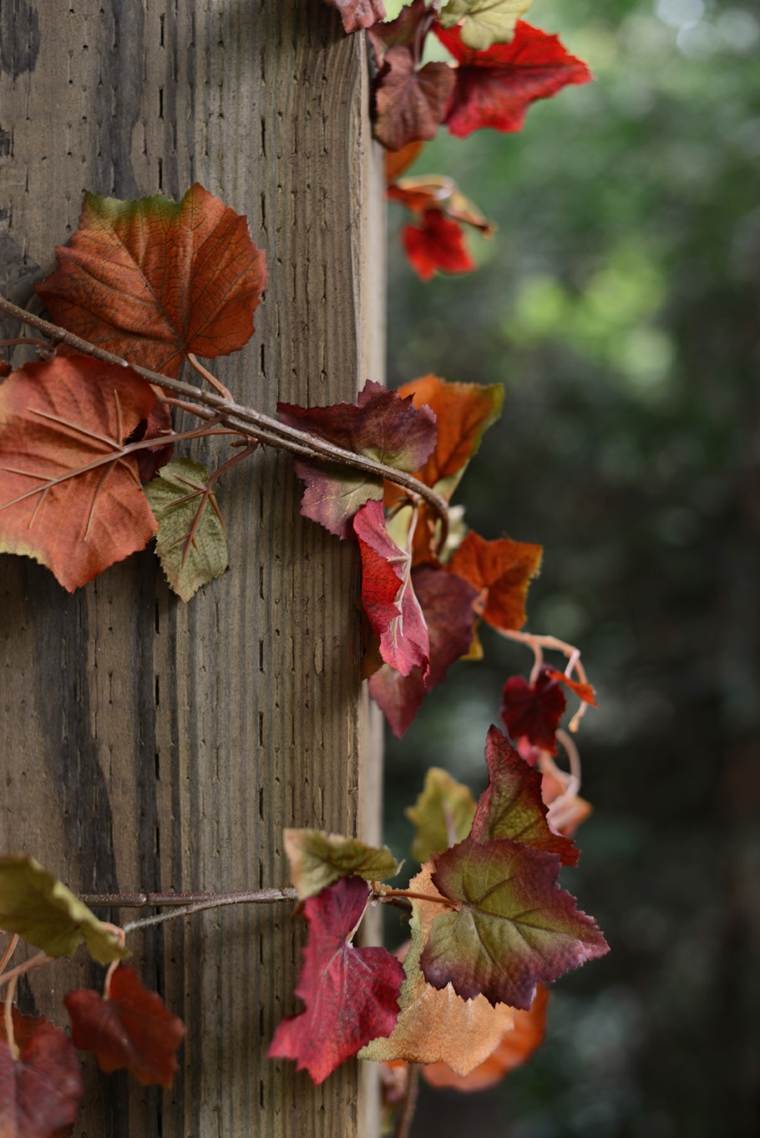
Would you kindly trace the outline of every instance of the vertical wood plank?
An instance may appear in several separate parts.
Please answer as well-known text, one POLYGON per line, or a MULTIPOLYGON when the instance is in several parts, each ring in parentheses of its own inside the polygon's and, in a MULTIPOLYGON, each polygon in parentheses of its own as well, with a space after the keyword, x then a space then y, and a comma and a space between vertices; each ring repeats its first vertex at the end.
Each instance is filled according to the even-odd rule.
MULTIPOLYGON (((356 562, 352 551, 297 515, 298 492, 287 457, 263 450, 222 485, 222 503, 231 536, 232 571, 185 608, 170 596, 150 555, 115 568, 75 597, 66 596, 43 569, 21 559, 0 558, 1 849, 31 851, 78 890, 94 892, 142 889, 222 890, 286 884, 281 834, 284 823, 375 835, 378 820, 377 769, 360 681, 356 562)), ((0 285, 22 303, 52 263, 52 249, 76 229, 83 189, 123 197, 160 192, 177 197, 196 179, 248 216, 254 239, 268 251, 270 283, 251 346, 218 370, 241 399, 271 413, 278 399, 314 404, 350 399, 367 374, 382 379, 382 223, 378 160, 369 135, 367 63, 363 36, 343 37, 338 18, 319 0, 7 0, 0 0, 0 285)), ((140 967, 189 1025, 181 1072, 173 1092, 141 1091, 120 1078, 91 1077, 90 1104, 76 1133, 107 1138, 335 1138, 370 1137, 375 1121, 360 1097, 357 1069, 349 1064, 319 1089, 288 1065, 264 1060, 277 1020, 292 1013, 303 931, 281 906, 218 913, 150 933, 137 953, 140 967)), ((44 1010, 69 986, 97 979, 97 970, 77 965, 56 969, 53 993, 41 979, 22 993, 27 1003, 44 1010)))

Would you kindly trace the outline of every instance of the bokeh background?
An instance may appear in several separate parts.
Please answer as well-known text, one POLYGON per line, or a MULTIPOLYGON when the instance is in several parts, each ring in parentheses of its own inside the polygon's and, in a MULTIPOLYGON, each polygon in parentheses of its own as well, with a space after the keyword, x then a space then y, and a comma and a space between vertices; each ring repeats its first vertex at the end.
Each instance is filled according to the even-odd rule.
MULTIPOLYGON (((579 643, 601 702, 580 733, 585 794, 596 810, 581 832, 582 864, 565 881, 599 919, 613 947, 610 956, 555 985, 547 1041, 528 1066, 479 1096, 424 1090, 414 1133, 420 1138, 719 1138, 756 1138, 760 1131, 760 113, 760 11, 755 4, 702 0, 536 0, 528 17, 589 63, 597 81, 533 106, 520 135, 484 131, 460 141, 441 132, 410 172, 449 173, 500 227, 492 241, 473 240, 479 271, 422 285, 404 262, 398 235, 404 213, 391 207, 389 375, 394 384, 431 371, 452 379, 506 384, 504 421, 490 431, 458 494, 472 526, 487 537, 507 535, 545 545, 544 571, 531 593, 529 627, 579 643)), ((386 835, 397 852, 408 849, 411 827, 402 819, 429 765, 441 765, 480 791, 485 730, 496 719, 504 677, 529 668, 531 654, 484 631, 486 662, 456 665, 400 744, 388 738, 386 835)))

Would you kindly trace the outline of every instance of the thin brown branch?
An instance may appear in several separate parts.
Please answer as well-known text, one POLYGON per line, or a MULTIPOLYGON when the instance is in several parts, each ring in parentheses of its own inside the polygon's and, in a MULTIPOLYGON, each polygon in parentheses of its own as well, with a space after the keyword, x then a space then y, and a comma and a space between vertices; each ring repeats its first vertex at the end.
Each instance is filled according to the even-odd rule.
POLYGON ((440 546, 445 545, 449 525, 447 504, 436 492, 411 475, 362 455, 341 448, 319 437, 297 429, 254 409, 238 404, 233 400, 143 367, 105 350, 23 309, 0 295, 0 311, 41 332, 57 344, 63 344, 79 352, 116 366, 128 367, 152 384, 185 400, 210 408, 220 415, 222 423, 238 434, 250 437, 308 460, 356 469, 375 479, 388 481, 404 489, 414 501, 421 499, 428 503, 441 521, 440 546))
POLYGON ((107 907, 112 908, 184 908, 210 904, 232 905, 243 903, 263 903, 297 900, 297 892, 292 889, 264 889, 256 891, 243 891, 223 894, 186 892, 180 893, 144 892, 117 894, 104 894, 80 895, 82 901, 91 908, 107 907))
POLYGON ((412 1126, 417 1106, 419 1091, 420 1068, 418 1064, 410 1063, 408 1067, 406 1088, 399 1112, 395 1133, 395 1138, 410 1138, 412 1126))

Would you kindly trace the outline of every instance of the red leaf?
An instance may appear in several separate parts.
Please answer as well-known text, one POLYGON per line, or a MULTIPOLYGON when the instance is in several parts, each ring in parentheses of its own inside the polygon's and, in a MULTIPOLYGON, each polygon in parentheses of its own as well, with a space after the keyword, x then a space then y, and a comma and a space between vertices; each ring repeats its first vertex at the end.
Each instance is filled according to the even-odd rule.
POLYGON ((464 234, 460 223, 448 218, 439 209, 429 209, 424 212, 421 227, 409 225, 403 229, 403 241, 408 260, 421 279, 425 281, 430 280, 437 272, 462 273, 473 271, 475 267, 464 241, 464 234))
POLYGON ((376 105, 375 137, 388 149, 398 151, 411 142, 432 139, 445 116, 456 81, 454 70, 445 63, 429 63, 418 70, 413 52, 408 47, 396 46, 386 52, 383 67, 375 87, 376 105))
MULTIPOLYGON (((171 431, 173 424, 171 409, 166 403, 156 401, 156 405, 146 421, 140 427, 132 437, 132 441, 157 438, 171 431)), ((138 452, 137 460, 141 480, 144 484, 153 480, 160 469, 170 461, 174 452, 174 445, 170 443, 164 446, 138 452)))
POLYGON ((266 283, 265 256, 250 239, 246 219, 195 183, 178 205, 162 196, 127 202, 86 194, 79 228, 67 246, 57 248, 58 269, 36 288, 57 323, 108 350, 166 374, 176 377, 188 352, 215 358, 245 346, 253 331, 253 315, 266 283))
POLYGON ((484 593, 483 619, 497 629, 518 630, 524 625, 526 619, 525 604, 530 583, 539 572, 543 549, 538 545, 506 539, 488 541, 471 531, 449 562, 449 570, 466 580, 484 593))
POLYGON ((324 0, 328 5, 337 9, 341 16, 344 30, 348 33, 372 27, 376 23, 385 19, 386 15, 383 0, 324 0))
POLYGON ((123 457, 123 445, 153 413, 157 402, 153 388, 129 369, 104 364, 80 355, 25 365, 0 385, 0 551, 29 556, 47 566, 69 592, 89 581, 111 565, 142 549, 156 532, 156 524, 140 484, 136 456, 123 457))
POLYGON ((427 678, 421 668, 415 668, 406 678, 386 665, 369 678, 370 695, 383 711, 395 735, 401 737, 413 721, 427 693, 443 681, 450 665, 467 653, 472 643, 474 620, 473 604, 477 596, 476 591, 464 581, 440 569, 425 567, 413 570, 412 583, 428 628, 430 664, 427 678))
POLYGON ((490 727, 486 744, 486 758, 489 775, 489 784, 479 801, 469 836, 482 843, 497 838, 507 838, 534 849, 556 854, 564 865, 577 865, 579 851, 571 840, 552 832, 547 821, 547 810, 542 797, 542 776, 514 750, 504 735, 495 727, 490 727))
POLYGON ((446 119, 449 131, 460 138, 476 130, 487 127, 506 132, 520 131, 528 108, 534 100, 551 96, 567 85, 588 83, 592 77, 585 63, 569 54, 556 35, 549 35, 523 21, 518 21, 513 39, 507 44, 496 44, 486 51, 474 51, 463 43, 458 26, 446 29, 436 25, 435 30, 440 40, 457 60, 456 85, 446 119))
MULTIPOLYGON (((389 186, 387 193, 388 198, 402 204, 411 212, 418 215, 423 215, 429 210, 437 210, 453 221, 472 227, 487 236, 492 236, 496 228, 469 199, 462 194, 454 180, 446 176, 434 175, 425 175, 418 177, 402 178, 393 185, 389 186)), ((401 154, 407 153, 411 147, 407 147, 401 154)), ((388 156, 393 157, 393 152, 387 152, 388 156)), ((413 147, 422 144, 412 144, 413 147)))
POLYGON ((506 681, 503 691, 501 711, 502 718, 513 740, 527 738, 532 744, 552 753, 556 750, 556 732, 566 707, 566 701, 563 691, 548 669, 542 669, 534 685, 529 684, 522 676, 513 676, 506 681))
POLYGON ((309 937, 304 953, 304 964, 296 991, 307 1007, 301 1014, 284 1020, 278 1027, 269 1051, 269 1057, 296 1059, 299 1070, 306 1069, 316 1084, 323 1082, 339 1065, 373 1039, 391 1035, 398 1016, 398 997, 405 974, 401 963, 384 948, 354 948, 350 942, 364 914, 370 894, 368 884, 357 877, 342 879, 304 902, 304 912, 309 924, 309 937))
MULTIPOLYGON (((280 402, 278 409, 281 419, 292 426, 315 434, 339 446, 409 473, 423 464, 436 442, 435 415, 427 408, 415 409, 410 397, 405 399, 369 380, 354 404, 343 403, 325 407, 308 408, 280 402)), ((384 492, 382 482, 360 472, 298 461, 295 465, 297 473, 306 485, 301 507, 301 514, 321 524, 332 533, 342 538, 351 534, 350 520, 362 504, 370 500, 381 500, 384 492)))
POLYGON ((595 707, 598 706, 595 691, 592 684, 575 681, 564 673, 556 669, 548 667, 543 670, 551 679, 562 684, 571 690, 582 702, 595 707))
POLYGON ((68 992, 64 1000, 71 1019, 73 1044, 79 1049, 94 1052, 101 1070, 108 1073, 127 1068, 140 1084, 170 1087, 178 1067, 176 1056, 185 1034, 185 1028, 181 1020, 170 1012, 156 993, 145 988, 133 968, 121 965, 112 975, 107 1000, 91 989, 68 992))
POLYGON ((399 548, 387 533, 383 504, 379 501, 372 501, 363 506, 354 517, 353 524, 359 543, 362 562, 362 603, 369 622, 380 641, 380 653, 385 663, 403 676, 408 676, 414 667, 420 667, 426 675, 429 662, 429 639, 427 626, 411 580, 411 554, 399 548))
POLYGON ((13 369, 11 364, 4 360, 0 360, 0 378, 4 378, 10 375, 13 369))
MULTIPOLYGON (((0 1138, 63 1138, 70 1133, 77 1116, 84 1089, 79 1062, 74 1048, 66 1035, 44 1019, 24 1016, 14 1008, 12 1012, 14 1033, 20 1057, 15 1061, 1 1028, 0 1051, 0 1138)), ((4 1005, 0 1003, 0 1024, 4 1005)))

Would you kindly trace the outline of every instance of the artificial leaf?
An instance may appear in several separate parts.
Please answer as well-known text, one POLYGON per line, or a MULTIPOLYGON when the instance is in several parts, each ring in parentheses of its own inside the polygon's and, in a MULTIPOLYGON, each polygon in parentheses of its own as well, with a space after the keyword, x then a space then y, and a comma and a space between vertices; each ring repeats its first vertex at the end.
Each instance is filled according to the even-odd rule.
POLYGON ((67 1138, 75 1122, 84 1092, 81 1070, 75 1049, 66 1035, 44 1018, 23 1016, 14 1006, 11 1011, 15 1042, 18 1049, 18 1058, 14 1058, 5 1033, 4 1022, 4 1005, 0 1002, 0 1138, 67 1138))
POLYGON ((335 834, 329 834, 313 829, 285 829, 284 834, 285 848, 290 867, 291 879, 301 900, 317 894, 341 878, 355 876, 370 881, 382 881, 395 875, 400 867, 387 847, 377 848, 369 846, 357 839, 335 834))
POLYGON ((69 992, 64 1000, 72 1025, 72 1041, 78 1049, 94 1053, 101 1069, 107 1073, 126 1069, 143 1085, 171 1086, 178 1067, 176 1055, 185 1035, 185 1027, 181 1020, 168 1010, 158 994, 145 988, 133 967, 120 966, 111 976, 106 999, 95 991, 86 989, 69 992))
POLYGON ((428 1084, 440 1088, 449 1088, 464 1092, 472 1092, 486 1089, 497 1084, 511 1071, 525 1063, 542 1043, 545 1037, 549 992, 543 985, 538 985, 536 995, 529 1011, 515 1010, 513 1027, 506 1031, 499 1044, 482 1063, 466 1075, 460 1075, 444 1063, 430 1064, 423 1069, 422 1076, 428 1084))
POLYGON ((521 21, 517 25, 514 37, 510 43, 497 45, 486 51, 471 51, 463 31, 456 27, 436 30, 441 41, 458 62, 456 70, 456 85, 446 116, 447 129, 456 137, 465 137, 477 129, 490 128, 505 132, 519 131, 523 126, 527 110, 533 101, 552 96, 565 86, 588 83, 592 77, 585 63, 569 54, 557 36, 550 35, 521 21))
POLYGON ((561 771, 552 764, 547 770, 545 758, 542 763, 542 798, 549 810, 549 821, 553 830, 568 837, 572 837, 581 824, 586 821, 593 811, 592 805, 574 790, 570 792, 571 776, 561 771))
POLYGON ((420 37, 420 25, 423 21, 428 22, 429 11, 425 0, 414 0, 403 7, 395 20, 376 23, 370 31, 368 37, 375 54, 378 67, 382 67, 386 53, 395 47, 413 48, 418 44, 420 37))
MULTIPOLYGON (((404 962, 405 979, 400 996, 400 1013, 391 1036, 373 1041, 360 1054, 360 1058, 381 1061, 403 1060, 422 1064, 442 1062, 461 1075, 466 1075, 475 1068, 490 1054, 513 1023, 514 1010, 502 1004, 494 1008, 482 995, 467 1001, 456 995, 450 984, 440 991, 426 982, 419 963, 433 922, 443 909, 439 903, 412 900, 412 916, 410 921, 411 943, 404 962)), ((436 898, 440 896, 431 881, 431 866, 426 866, 409 884, 409 890, 436 898)))
POLYGON ((379 501, 369 501, 354 515, 353 526, 359 543, 362 565, 362 605, 368 620, 379 641, 381 658, 385 663, 403 676, 407 676, 418 666, 426 674, 429 662, 429 633, 411 578, 412 564, 410 551, 400 549, 386 531, 383 503, 379 501))
POLYGON ((270 1058, 288 1058, 297 1061, 298 1069, 306 1069, 316 1084, 323 1082, 340 1064, 372 1040, 391 1034, 398 1015, 398 998, 404 975, 402 965, 385 949, 376 947, 355 949, 350 942, 364 914, 370 895, 369 887, 360 877, 342 879, 304 902, 304 912, 309 925, 309 937, 304 953, 304 963, 296 992, 306 1005, 304 1012, 280 1022, 269 1050, 270 1058))
MULTIPOLYGON (((325 407, 308 408, 284 403, 277 405, 280 418, 291 426, 314 434, 343 448, 410 473, 423 463, 435 444, 436 430, 434 414, 428 409, 416 410, 412 402, 384 389, 380 384, 368 381, 354 404, 343 403, 325 407)), ((366 501, 383 499, 383 483, 369 475, 342 467, 298 461, 295 469, 306 486, 300 513, 322 525, 341 539, 351 534, 351 518, 366 501)))
POLYGON ((265 256, 251 240, 246 220, 196 182, 178 204, 160 195, 128 202, 86 194, 79 228, 67 246, 57 248, 58 268, 36 288, 57 323, 101 347, 170 376, 177 376, 188 353, 209 357, 224 355, 245 346, 253 331, 253 315, 266 283, 265 256))
POLYGON ((550 679, 562 684, 575 694, 582 702, 595 707, 597 706, 596 694, 592 685, 586 682, 579 682, 574 680, 565 673, 553 668, 548 667, 544 669, 547 675, 550 679))
MULTIPOLYGON (((495 231, 495 227, 469 199, 462 194, 455 182, 447 176, 431 175, 425 175, 418 177, 401 178, 387 189, 388 198, 402 204, 414 214, 423 215, 429 210, 439 210, 450 220, 473 227, 485 236, 491 236, 495 231)), ((386 152, 392 157, 392 152, 386 152)))
POLYGON ((412 723, 427 693, 443 681, 451 664, 469 651, 473 636, 474 614, 473 606, 478 594, 468 583, 440 569, 428 567, 413 570, 412 583, 423 613, 429 634, 429 669, 426 676, 421 668, 416 668, 405 678, 386 664, 369 679, 370 696, 381 708, 395 735, 400 738, 412 723))
POLYGON ((337 9, 341 17, 345 33, 350 33, 371 27, 376 23, 385 19, 386 14, 383 0, 324 0, 328 5, 337 9))
POLYGON ((415 827, 415 836, 412 846, 412 854, 421 864, 468 836, 476 808, 476 803, 468 787, 460 783, 444 770, 434 767, 427 771, 423 790, 418 797, 414 806, 407 808, 405 814, 415 827))
POLYGON ((385 53, 383 67, 375 86, 376 111, 375 136, 387 149, 398 151, 414 141, 425 141, 433 138, 445 116, 456 81, 454 70, 446 63, 431 62, 418 69, 414 53, 406 46, 394 46, 385 53))
POLYGON ((48 361, 26 364, 0 385, 0 552, 26 555, 47 566, 66 589, 73 591, 113 564, 145 546, 156 531, 156 523, 142 490, 135 453, 123 454, 129 437, 149 418, 157 401, 152 387, 129 369, 104 364, 84 356, 56 357, 48 361))
POLYGON ((548 669, 542 669, 534 683, 530 683, 521 676, 510 676, 505 683, 502 695, 501 715, 512 739, 516 741, 524 738, 538 748, 554 753, 557 747, 556 732, 566 707, 566 700, 562 689, 556 680, 552 678, 548 669))
POLYGON ((188 459, 177 459, 164 466, 158 477, 144 489, 159 527, 156 542, 156 550, 168 582, 183 601, 189 601, 202 586, 224 574, 229 564, 227 537, 225 527, 207 469, 200 464, 188 459))
POLYGON ((462 41, 471 49, 482 52, 496 43, 503 43, 511 40, 515 32, 519 19, 532 5, 532 0, 446 0, 440 15, 440 21, 443 27, 448 28, 459 23, 458 31, 461 35, 462 41))
POLYGON ((507 839, 497 839, 482 844, 470 838, 435 858, 434 883, 442 895, 458 904, 458 909, 435 918, 420 962, 427 981, 440 989, 451 983, 457 994, 468 1000, 482 993, 492 1004, 502 1002, 528 1011, 538 982, 548 983, 589 960, 606 954, 608 945, 594 920, 577 909, 573 896, 558 887, 559 857, 507 839))
POLYGON ((489 541, 471 531, 453 555, 448 566, 450 571, 467 581, 480 591, 483 599, 483 619, 495 628, 505 630, 519 630, 526 621, 525 604, 530 583, 540 570, 543 548, 536 544, 514 541, 506 538, 489 541))
POLYGON ((416 160, 424 146, 424 142, 416 141, 409 144, 398 151, 385 151, 385 166, 386 184, 390 188, 396 181, 416 160))
POLYGON ((112 926, 103 923, 65 886, 30 857, 2 856, 0 860, 0 928, 8 933, 17 934, 52 958, 70 955, 84 942, 91 956, 101 965, 125 958, 128 953, 122 946, 112 926))
POLYGON ((490 783, 479 800, 470 835, 475 841, 484 842, 494 839, 507 838, 535 849, 556 854, 564 865, 577 865, 579 853, 571 839, 552 832, 547 821, 547 810, 542 797, 542 775, 524 760, 496 727, 490 727, 486 743, 486 759, 490 783))
POLYGON ((474 270, 475 265, 465 244, 464 235, 460 223, 449 218, 439 209, 428 209, 423 213, 420 225, 408 225, 404 227, 402 237, 407 259, 423 282, 432 279, 438 272, 453 273, 466 273, 474 270))

